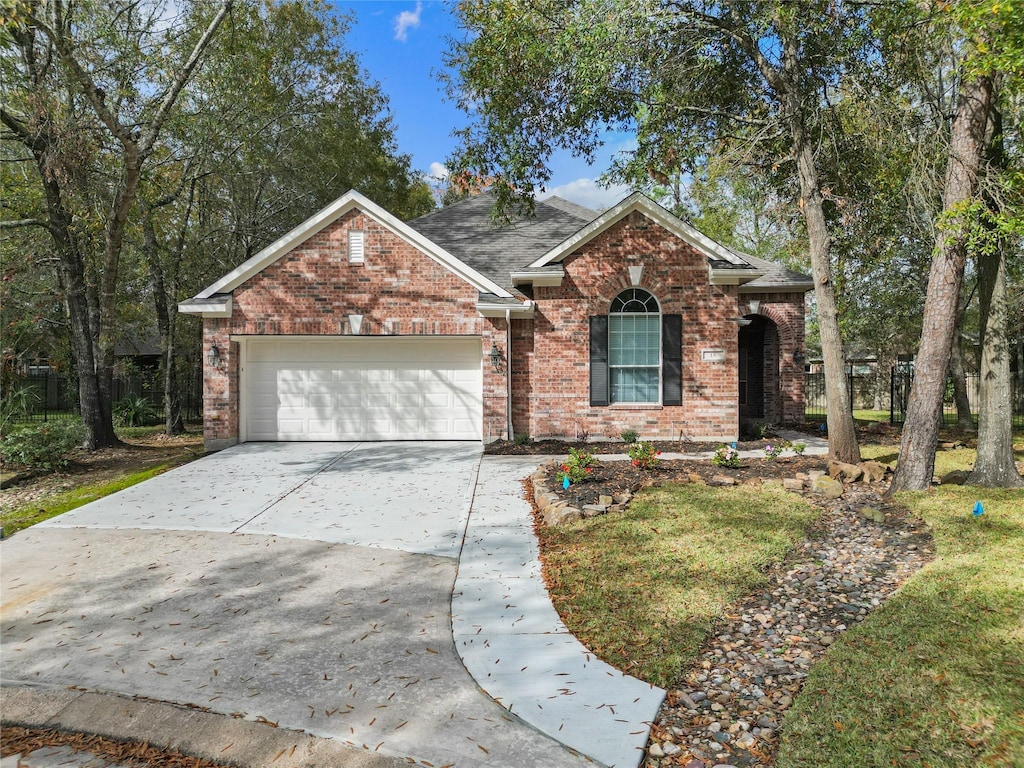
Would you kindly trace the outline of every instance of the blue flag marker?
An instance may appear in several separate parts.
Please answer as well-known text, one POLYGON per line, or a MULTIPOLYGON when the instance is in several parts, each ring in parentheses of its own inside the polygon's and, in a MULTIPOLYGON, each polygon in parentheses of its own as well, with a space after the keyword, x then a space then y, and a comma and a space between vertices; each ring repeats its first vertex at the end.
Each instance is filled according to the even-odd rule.
POLYGON ((973 507, 973 516, 977 518, 981 516, 984 512, 984 508, 982 502, 980 501, 976 501, 973 507))
POLYGON ((566 475, 563 480, 563 489, 567 490, 570 486, 570 481, 568 475, 566 475))
POLYGON ((737 442, 733 441, 731 444, 731 448, 735 450, 737 449, 737 442))

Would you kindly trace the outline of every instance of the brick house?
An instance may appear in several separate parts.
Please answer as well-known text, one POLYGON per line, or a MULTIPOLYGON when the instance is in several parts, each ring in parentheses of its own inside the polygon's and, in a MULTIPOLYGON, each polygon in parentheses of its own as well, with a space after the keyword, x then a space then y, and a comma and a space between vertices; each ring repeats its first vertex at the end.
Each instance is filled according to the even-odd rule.
POLYGON ((715 243, 638 192, 601 214, 556 198, 537 203, 535 216, 498 227, 490 219, 491 197, 483 194, 405 223, 353 190, 180 306, 180 310, 203 315, 205 441, 209 450, 255 440, 507 439, 513 436, 616 439, 624 429, 634 429, 645 439, 735 440, 742 420, 784 422, 803 417, 804 293, 813 287, 809 277, 715 243))

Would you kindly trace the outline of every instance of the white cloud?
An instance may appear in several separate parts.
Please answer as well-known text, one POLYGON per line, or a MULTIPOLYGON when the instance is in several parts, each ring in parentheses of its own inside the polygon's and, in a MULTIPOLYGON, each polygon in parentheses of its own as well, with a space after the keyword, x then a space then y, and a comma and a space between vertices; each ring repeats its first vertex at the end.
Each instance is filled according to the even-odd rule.
POLYGON ((444 180, 448 178, 449 172, 446 166, 442 163, 436 161, 430 163, 428 175, 433 179, 444 180))
POLYGON ((395 31, 394 39, 404 42, 408 40, 408 31, 410 28, 415 29, 420 27, 423 5, 421 0, 417 0, 415 11, 402 11, 395 19, 394 25, 395 31))
POLYGON ((542 200, 552 196, 557 196, 594 210, 600 211, 611 207, 620 201, 630 193, 631 189, 628 185, 616 184, 609 187, 600 186, 594 179, 586 178, 582 178, 547 190, 537 198, 542 200))

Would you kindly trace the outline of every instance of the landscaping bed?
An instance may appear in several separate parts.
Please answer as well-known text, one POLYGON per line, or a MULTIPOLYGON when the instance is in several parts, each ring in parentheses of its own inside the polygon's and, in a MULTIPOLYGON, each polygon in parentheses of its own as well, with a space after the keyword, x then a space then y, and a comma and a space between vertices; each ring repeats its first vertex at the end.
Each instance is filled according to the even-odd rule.
POLYGON ((123 445, 94 451, 77 450, 70 454, 67 467, 50 472, 5 466, 0 497, 0 523, 6 535, 95 499, 203 455, 203 442, 201 434, 195 433, 170 437, 154 430, 131 429, 122 434, 123 445))

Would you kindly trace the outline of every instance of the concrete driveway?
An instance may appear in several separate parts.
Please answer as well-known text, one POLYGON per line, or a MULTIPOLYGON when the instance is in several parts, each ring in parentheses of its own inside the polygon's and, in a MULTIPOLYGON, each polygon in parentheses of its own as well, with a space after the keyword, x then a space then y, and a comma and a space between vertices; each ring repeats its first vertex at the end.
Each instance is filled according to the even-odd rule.
MULTIPOLYGON (((386 755, 434 766, 579 766, 593 764, 508 713, 480 690, 459 659, 452 636, 450 599, 480 459, 477 443, 247 444, 202 459, 33 528, 3 542, 2 655, 0 671, 4 685, 58 690, 70 686, 186 705, 328 737, 361 750, 360 755, 386 755)), ((227 744, 218 756, 225 761, 244 754, 244 745, 227 744)))

